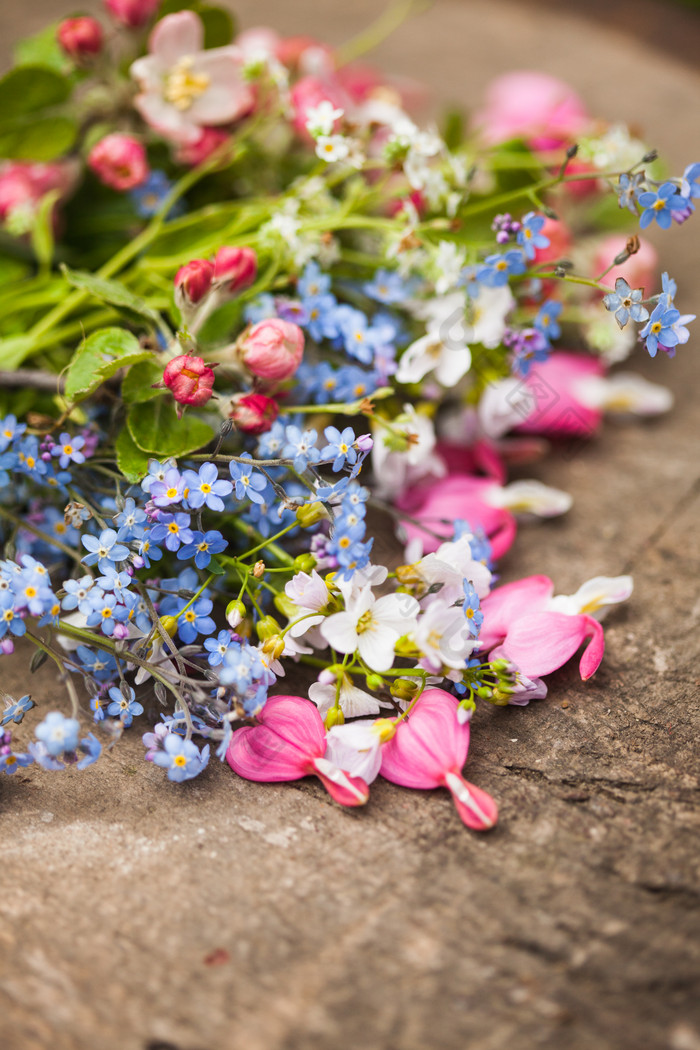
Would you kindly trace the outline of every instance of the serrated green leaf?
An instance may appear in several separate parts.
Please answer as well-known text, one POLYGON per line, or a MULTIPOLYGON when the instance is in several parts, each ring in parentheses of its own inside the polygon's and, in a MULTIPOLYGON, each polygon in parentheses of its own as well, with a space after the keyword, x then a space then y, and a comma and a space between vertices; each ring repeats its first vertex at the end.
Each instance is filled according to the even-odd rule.
POLYGON ((135 483, 139 482, 147 473, 149 456, 145 453, 135 444, 127 427, 125 425, 116 439, 115 446, 117 465, 119 469, 130 482, 135 483))
POLYGON ((144 299, 132 292, 119 281, 103 279, 85 271, 72 270, 64 264, 60 268, 66 279, 73 287, 87 291, 96 298, 113 306, 127 310, 149 321, 151 325, 168 335, 170 334, 159 313, 151 307, 144 299))
POLYGON ((151 352, 143 349, 134 335, 124 329, 114 327, 99 330, 91 334, 79 347, 72 360, 66 377, 65 396, 68 401, 73 402, 83 400, 120 369, 149 359, 151 352))
POLYGON ((153 384, 162 381, 163 371, 163 365, 153 361, 145 361, 131 367, 126 374, 122 382, 121 394, 124 401, 130 404, 140 404, 168 394, 167 389, 154 389, 153 384))
POLYGON ((13 118, 36 112, 44 108, 61 104, 68 98, 71 88, 67 79, 54 71, 38 65, 16 67, 0 79, 0 120, 3 124, 13 118))
POLYGON ((162 458, 169 456, 178 457, 197 450, 209 443, 215 436, 212 428, 197 417, 187 414, 178 419, 173 400, 162 398, 145 407, 133 405, 129 409, 127 416, 127 426, 136 445, 144 451, 162 458))
POLYGON ((78 132, 78 126, 75 120, 67 116, 55 116, 39 118, 32 115, 26 115, 6 122, 0 118, 0 155, 6 158, 46 162, 54 160, 67 152, 74 145, 78 132))

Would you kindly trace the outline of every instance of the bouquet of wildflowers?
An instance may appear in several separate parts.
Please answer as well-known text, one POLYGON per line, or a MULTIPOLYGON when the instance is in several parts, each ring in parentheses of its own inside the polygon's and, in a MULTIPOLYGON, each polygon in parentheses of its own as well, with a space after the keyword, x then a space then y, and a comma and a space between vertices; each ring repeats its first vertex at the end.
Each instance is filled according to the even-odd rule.
POLYGON ((466 826, 485 830, 498 820, 495 800, 462 777, 476 703, 524 705, 547 694, 547 676, 581 651, 580 676, 590 678, 604 657, 602 613, 631 594, 632 579, 596 577, 566 596, 541 574, 498 585, 498 562, 514 543, 519 522, 566 513, 570 496, 534 480, 508 480, 509 466, 545 456, 553 444, 581 454, 606 412, 656 414, 671 407, 667 390, 617 367, 637 345, 672 356, 689 338, 672 277, 657 275, 655 253, 639 232, 686 222, 700 193, 700 162, 674 177, 623 125, 603 125, 566 85, 537 73, 512 74, 490 85, 482 109, 421 127, 421 87, 383 75, 360 60, 358 43, 339 50, 263 28, 237 33, 229 12, 191 0, 105 0, 105 18, 71 17, 17 46, 15 66, 0 81, 0 501, 0 653, 33 647, 31 667, 54 661, 70 707, 39 713, 24 751, 13 745, 9 728, 35 706, 28 695, 4 704, 0 753, 6 773, 34 763, 50 771, 91 765, 127 731, 143 734, 145 757, 176 783, 201 775, 213 752, 249 781, 287 781, 314 774, 342 805, 364 805, 377 774, 410 788, 447 787, 466 826))

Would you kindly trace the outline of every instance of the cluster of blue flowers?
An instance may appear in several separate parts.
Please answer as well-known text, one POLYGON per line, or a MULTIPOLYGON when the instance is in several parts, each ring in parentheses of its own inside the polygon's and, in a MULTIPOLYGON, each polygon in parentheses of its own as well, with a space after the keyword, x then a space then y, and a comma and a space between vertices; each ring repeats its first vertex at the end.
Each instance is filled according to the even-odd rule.
POLYGON ((674 301, 677 290, 676 282, 666 272, 662 276, 662 293, 647 300, 643 300, 644 290, 640 288, 633 290, 624 278, 617 278, 615 285, 615 291, 604 296, 603 302, 607 310, 613 313, 620 328, 624 328, 630 320, 640 324, 646 323, 639 333, 651 357, 655 357, 659 349, 670 357, 675 356, 677 345, 686 343, 689 338, 689 332, 686 326, 695 319, 695 314, 682 315, 675 305, 674 301), (651 314, 644 303, 654 304, 651 314))

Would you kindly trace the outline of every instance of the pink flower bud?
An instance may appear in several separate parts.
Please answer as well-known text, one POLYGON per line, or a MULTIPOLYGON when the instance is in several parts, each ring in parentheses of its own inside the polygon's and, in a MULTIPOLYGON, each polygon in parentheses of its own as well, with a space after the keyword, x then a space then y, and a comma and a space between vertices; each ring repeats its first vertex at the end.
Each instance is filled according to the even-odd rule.
POLYGON ((118 191, 130 190, 144 182, 150 173, 144 145, 133 137, 119 133, 112 133, 99 141, 91 150, 88 159, 88 165, 104 184, 118 191))
POLYGON ((100 24, 93 18, 85 16, 63 20, 58 27, 56 36, 59 44, 66 54, 76 61, 96 55, 101 51, 103 44, 103 33, 100 24))
POLYGON ((239 345, 239 353, 244 364, 253 375, 263 379, 280 381, 290 378, 295 372, 301 363, 304 347, 304 336, 302 330, 294 323, 276 318, 261 321, 254 325, 244 334, 239 345))
POLYGON ((163 382, 171 391, 175 400, 182 404, 199 406, 204 404, 211 398, 214 381, 214 372, 204 361, 200 356, 180 355, 168 362, 163 375, 163 382))
POLYGON ((253 283, 257 273, 257 255, 252 248, 222 247, 216 254, 214 265, 214 277, 217 282, 225 283, 227 290, 234 294, 239 292, 253 283))
POLYGON ((246 433, 259 434, 269 431, 279 414, 279 407, 276 401, 272 398, 262 394, 239 394, 233 398, 229 415, 238 429, 246 433))
POLYGON ((207 260, 195 259, 182 266, 176 273, 174 281, 176 293, 176 301, 179 308, 199 303, 210 290, 214 274, 213 264, 207 260))
POLYGON ((231 137, 228 133, 218 128, 210 127, 202 127, 198 137, 192 142, 184 142, 179 144, 174 156, 178 163, 190 166, 197 166, 207 160, 211 154, 226 142, 231 137))
POLYGON ((105 5, 112 16, 123 25, 132 28, 139 28, 149 22, 152 18, 160 4, 160 0, 105 0, 105 5))

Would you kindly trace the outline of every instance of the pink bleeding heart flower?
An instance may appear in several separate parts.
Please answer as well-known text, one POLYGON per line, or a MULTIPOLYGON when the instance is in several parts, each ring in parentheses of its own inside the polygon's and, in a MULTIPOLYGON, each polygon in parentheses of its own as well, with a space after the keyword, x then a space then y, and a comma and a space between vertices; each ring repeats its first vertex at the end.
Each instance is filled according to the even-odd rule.
POLYGON ((601 409, 588 404, 584 393, 587 379, 603 376, 607 370, 601 361, 590 356, 563 352, 554 352, 544 361, 533 365, 527 375, 522 381, 531 395, 531 409, 524 421, 515 428, 519 433, 591 436, 599 428, 602 418, 601 409))
POLYGON ((485 106, 474 120, 487 143, 495 144, 517 138, 525 139, 533 148, 542 150, 555 149, 564 143, 573 141, 591 123, 583 102, 569 85, 548 74, 532 71, 506 73, 492 81, 487 90, 485 106))
POLYGON ((202 127, 226 124, 249 112, 254 103, 254 93, 243 77, 243 59, 238 49, 232 46, 203 50, 204 26, 201 19, 192 11, 185 10, 166 16, 158 22, 149 38, 149 54, 133 63, 130 72, 142 90, 133 102, 146 122, 166 137, 180 143, 195 143, 200 139, 202 127))
POLYGON ((395 735, 383 745, 380 773, 385 779, 402 786, 418 789, 432 789, 444 786, 450 791, 462 821, 473 830, 487 830, 496 824, 498 817, 497 805, 488 793, 468 782, 460 775, 467 758, 470 735, 469 722, 460 723, 457 716, 458 702, 455 697, 441 689, 433 688, 424 692, 407 718, 397 724, 395 735))
POLYGON ((226 754, 227 762, 237 774, 249 780, 261 782, 283 782, 296 780, 311 775, 317 775, 335 801, 346 806, 357 806, 365 804, 369 797, 369 789, 365 781, 342 770, 326 757, 326 729, 314 703, 297 696, 282 695, 271 697, 266 703, 258 717, 258 724, 244 727, 234 732, 226 754))
POLYGON ((498 587, 482 601, 481 608, 484 618, 480 634, 480 642, 485 651, 491 650, 491 659, 506 659, 527 677, 538 678, 551 673, 568 662, 585 641, 589 641, 580 661, 580 672, 583 680, 590 678, 596 671, 603 657, 605 644, 603 630, 599 622, 590 615, 582 613, 570 614, 549 609, 554 589, 552 581, 546 576, 532 576, 498 587))
POLYGON ((467 520, 473 529, 483 529, 491 544, 493 557, 497 559, 503 556, 513 543, 517 529, 515 517, 508 508, 491 505, 487 500, 487 493, 497 487, 493 479, 477 477, 464 474, 454 474, 448 477, 435 480, 429 485, 416 486, 401 495, 396 502, 397 507, 420 524, 408 521, 402 523, 409 540, 421 539, 425 553, 435 552, 444 540, 451 539, 454 531, 454 522, 458 519, 467 520), (431 532, 424 531, 421 524, 425 525, 431 532))

